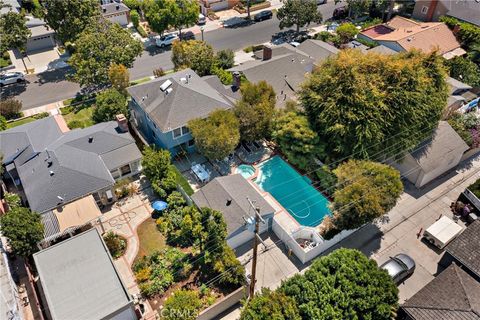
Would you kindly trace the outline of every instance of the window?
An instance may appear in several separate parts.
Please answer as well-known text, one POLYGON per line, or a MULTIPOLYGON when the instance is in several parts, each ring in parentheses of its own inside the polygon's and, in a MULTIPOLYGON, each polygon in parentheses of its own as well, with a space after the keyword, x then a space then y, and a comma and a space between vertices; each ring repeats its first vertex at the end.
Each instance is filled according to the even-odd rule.
POLYGON ((110 171, 111 174, 114 179, 120 178, 120 176, 121 176, 119 171, 117 170, 119 169, 115 169, 115 170, 110 171))
POLYGON ((129 164, 125 165, 120 168, 120 170, 122 176, 127 175, 131 173, 131 169, 129 164))
POLYGON ((190 131, 187 127, 183 126, 185 127, 182 127, 182 135, 185 135, 189 133, 190 131))
POLYGON ((152 136, 155 140, 156 136, 155 132, 153 129, 152 131, 152 136))
POLYGON ((182 132, 181 128, 177 128, 173 130, 173 136, 174 138, 178 138, 182 136, 182 132))
POLYGON ((423 14, 427 14, 428 10, 429 7, 425 6, 423 6, 421 12, 423 14))

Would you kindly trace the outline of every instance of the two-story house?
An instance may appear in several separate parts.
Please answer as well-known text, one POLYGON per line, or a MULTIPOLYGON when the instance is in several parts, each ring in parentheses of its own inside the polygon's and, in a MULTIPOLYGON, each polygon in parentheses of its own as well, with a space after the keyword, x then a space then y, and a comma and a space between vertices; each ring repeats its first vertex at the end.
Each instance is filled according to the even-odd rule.
POLYGON ((195 150, 195 144, 187 125, 189 121, 198 118, 206 118, 208 114, 217 109, 231 109, 239 94, 228 87, 222 85, 217 76, 199 77, 192 69, 186 69, 153 80, 149 82, 133 86, 127 89, 132 98, 130 103, 131 121, 147 142, 168 150, 174 155, 182 151, 190 152, 195 150))

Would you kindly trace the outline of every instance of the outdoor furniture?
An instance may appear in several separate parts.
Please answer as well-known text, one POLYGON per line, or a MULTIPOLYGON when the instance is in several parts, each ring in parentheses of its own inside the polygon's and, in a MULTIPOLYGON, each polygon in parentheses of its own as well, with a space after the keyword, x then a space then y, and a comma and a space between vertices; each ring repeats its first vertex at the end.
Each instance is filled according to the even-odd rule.
POLYGON ((209 181, 210 177, 210 175, 204 167, 200 164, 196 164, 191 167, 191 168, 193 172, 198 178, 201 182, 205 182, 209 181))

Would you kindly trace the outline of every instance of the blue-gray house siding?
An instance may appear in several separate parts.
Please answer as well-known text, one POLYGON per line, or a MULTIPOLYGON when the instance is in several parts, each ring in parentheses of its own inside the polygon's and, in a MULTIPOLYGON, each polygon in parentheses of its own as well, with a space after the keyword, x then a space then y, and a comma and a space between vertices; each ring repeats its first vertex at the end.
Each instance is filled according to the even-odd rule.
POLYGON ((130 107, 131 113, 134 119, 134 123, 145 139, 150 144, 154 144, 161 148, 169 150, 173 157, 180 151, 183 150, 191 152, 195 151, 195 147, 193 143, 193 138, 190 133, 184 134, 174 139, 173 130, 166 132, 162 132, 148 116, 144 110, 138 105, 133 98, 130 103, 130 107))

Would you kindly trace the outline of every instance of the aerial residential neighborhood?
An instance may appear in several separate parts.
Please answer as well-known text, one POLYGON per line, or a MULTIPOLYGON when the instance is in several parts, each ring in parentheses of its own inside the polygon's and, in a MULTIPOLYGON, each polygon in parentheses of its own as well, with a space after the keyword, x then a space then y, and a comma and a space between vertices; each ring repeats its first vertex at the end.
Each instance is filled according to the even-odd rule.
POLYGON ((480 320, 480 1, 473 0, 0 0, 0 320, 38 320, 162 319, 167 320, 343 320, 347 319, 398 320, 480 320))

